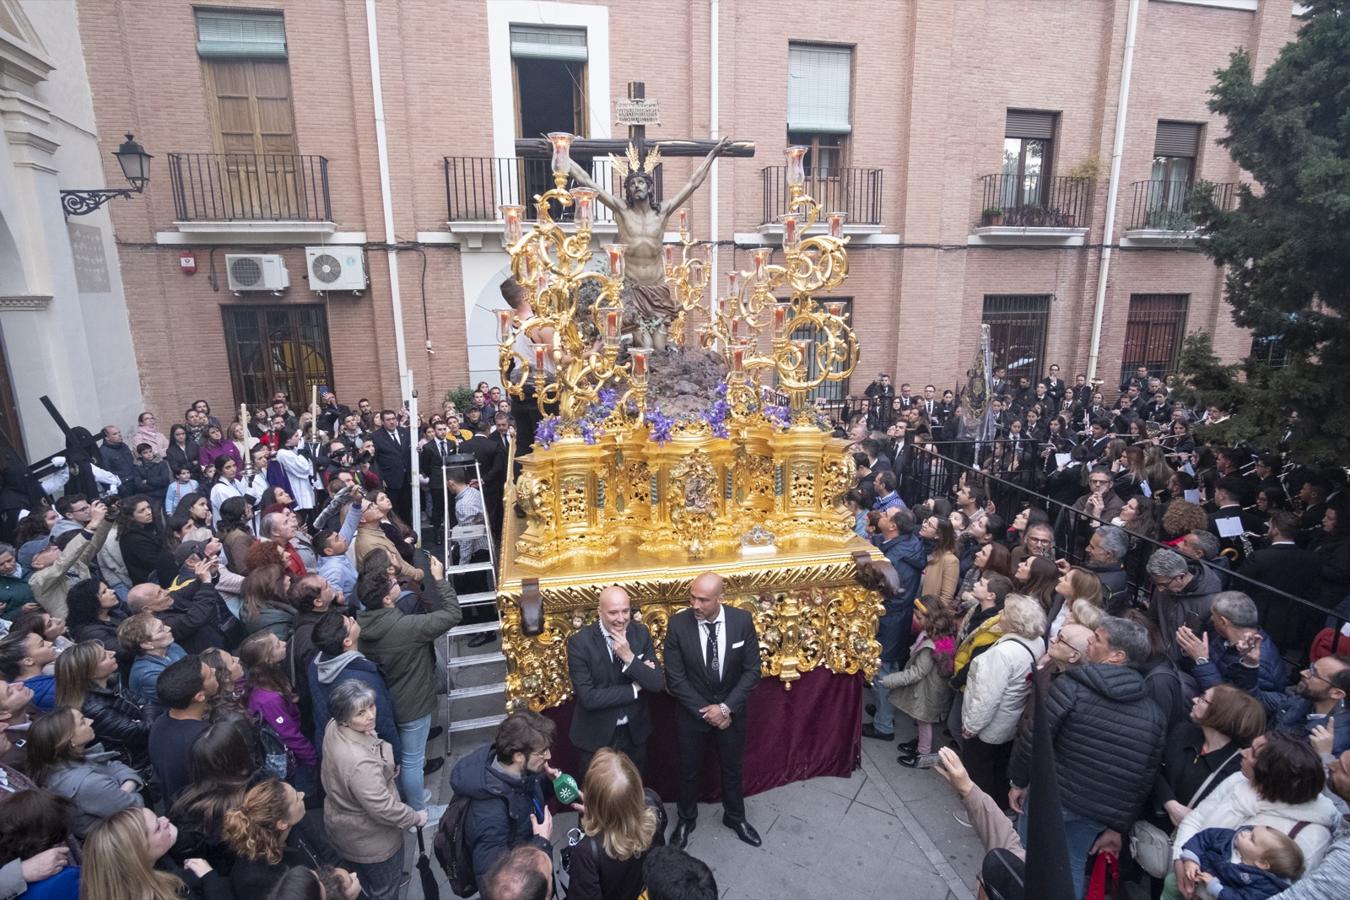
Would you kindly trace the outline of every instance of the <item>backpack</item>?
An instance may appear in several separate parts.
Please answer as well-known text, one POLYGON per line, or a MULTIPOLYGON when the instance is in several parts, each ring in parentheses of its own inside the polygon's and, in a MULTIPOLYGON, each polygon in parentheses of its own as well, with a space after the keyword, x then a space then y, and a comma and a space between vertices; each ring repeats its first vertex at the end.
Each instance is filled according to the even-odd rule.
POLYGON ((434 853, 446 876, 452 891, 459 897, 466 898, 474 896, 478 891, 473 865, 473 858, 467 835, 467 819, 472 804, 468 796, 454 795, 440 820, 433 840, 434 853))
POLYGON ((261 762, 260 769, 269 777, 284 780, 293 769, 294 756, 281 738, 268 722, 259 715, 255 714, 253 720, 257 730, 261 752, 261 762))

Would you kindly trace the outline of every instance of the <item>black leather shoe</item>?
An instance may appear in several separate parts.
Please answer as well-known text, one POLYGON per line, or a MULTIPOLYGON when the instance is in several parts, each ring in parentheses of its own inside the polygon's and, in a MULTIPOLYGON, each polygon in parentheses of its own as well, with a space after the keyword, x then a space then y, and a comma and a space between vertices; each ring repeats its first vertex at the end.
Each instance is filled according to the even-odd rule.
POLYGON ((877 708, 875 703, 869 703, 865 705, 865 711, 867 715, 871 716, 875 716, 877 708))
POLYGON ((734 821, 724 816, 723 821, 724 825, 734 831, 742 842, 754 847, 759 847, 763 844, 761 838, 755 829, 746 821, 734 821))
POLYGON ((424 767, 424 776, 431 775, 440 770, 443 766, 445 761, 443 757, 439 757, 429 760, 424 767))
POLYGON ((916 750, 918 741, 916 737, 915 739, 898 744, 898 748, 903 752, 912 753, 916 750))
POLYGON ((435 726, 429 730, 427 740, 429 741, 437 738, 445 732, 442 726, 435 726))
POLYGON ((894 739, 894 733, 885 733, 877 731, 872 723, 868 723, 863 726, 862 733, 864 737, 882 740, 886 741, 890 741, 894 739))
POLYGON ((675 827, 670 836, 668 843, 672 846, 678 849, 684 849, 688 843, 689 835, 695 830, 697 823, 697 819, 679 819, 675 827))

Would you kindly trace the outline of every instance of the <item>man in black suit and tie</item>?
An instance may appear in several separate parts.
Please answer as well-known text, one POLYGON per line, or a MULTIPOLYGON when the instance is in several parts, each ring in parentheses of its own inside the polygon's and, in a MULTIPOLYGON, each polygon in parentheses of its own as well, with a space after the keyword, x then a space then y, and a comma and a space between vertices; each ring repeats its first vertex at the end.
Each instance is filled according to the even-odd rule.
POLYGON ((657 692, 664 690, 664 672, 656 656, 648 628, 632 620, 630 599, 623 588, 613 585, 601 591, 598 600, 598 620, 596 625, 574 633, 567 641, 568 669, 576 704, 569 732, 570 741, 580 751, 577 773, 583 777, 595 752, 605 746, 626 753, 640 770, 644 765, 651 722, 642 691, 657 692))
POLYGON ((482 482, 480 486, 494 543, 500 543, 502 524, 507 454, 495 433, 493 425, 486 421, 479 421, 473 436, 462 445, 462 452, 473 454, 478 463, 482 482))
POLYGON ((424 445, 419 454, 421 474, 429 478, 432 503, 431 526, 440 529, 444 522, 447 495, 448 491, 445 486, 445 473, 450 464, 447 459, 456 452, 456 443, 449 437, 447 424, 439 421, 434 427, 434 438, 424 445))
POLYGON ((386 409, 380 413, 381 428, 375 431, 372 437, 375 453, 375 466, 394 505, 395 510, 406 523, 415 528, 417 523, 411 523, 411 488, 409 474, 410 446, 411 436, 408 428, 399 428, 395 411, 386 409))
POLYGON ((756 847, 762 844, 759 834, 745 819, 742 777, 748 695, 760 677, 762 663, 752 615, 724 604, 724 585, 721 577, 711 571, 694 578, 690 590, 690 609, 670 617, 665 644, 666 686, 678 702, 676 729, 680 758, 681 779, 678 800, 678 821, 669 843, 682 850, 696 826, 698 796, 705 750, 710 742, 716 744, 721 770, 721 789, 725 823, 744 842, 756 847))

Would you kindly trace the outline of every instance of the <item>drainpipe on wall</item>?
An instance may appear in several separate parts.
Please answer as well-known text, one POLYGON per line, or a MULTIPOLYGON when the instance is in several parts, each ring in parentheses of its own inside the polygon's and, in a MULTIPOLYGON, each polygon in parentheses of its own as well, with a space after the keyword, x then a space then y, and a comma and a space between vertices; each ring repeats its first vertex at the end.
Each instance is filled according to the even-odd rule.
POLYGON ((1114 232, 1114 228, 1127 116, 1127 109, 1132 71, 1132 60, 1135 43, 1139 0, 1130 0, 1118 100, 1103 236, 1103 245, 1095 299, 1089 355, 1086 372, 1089 383, 1095 378, 1098 365, 1114 232))
POLYGON ((391 302, 393 310, 397 361, 399 373, 401 399, 407 401, 410 396, 409 372, 402 313, 397 254, 393 247, 396 242, 386 127, 385 123, 376 18, 376 0, 366 0, 366 11, 374 116, 377 144, 380 186, 387 252, 391 302))
MULTIPOLYGON (((710 64, 710 139, 718 140, 720 66, 719 61, 720 30, 719 25, 720 0, 710 0, 710 36, 709 40, 710 64)), ((712 241, 709 260, 712 274, 711 309, 716 309, 718 276, 719 180, 719 161, 715 159, 711 169, 710 200, 711 205, 709 222, 712 241)))

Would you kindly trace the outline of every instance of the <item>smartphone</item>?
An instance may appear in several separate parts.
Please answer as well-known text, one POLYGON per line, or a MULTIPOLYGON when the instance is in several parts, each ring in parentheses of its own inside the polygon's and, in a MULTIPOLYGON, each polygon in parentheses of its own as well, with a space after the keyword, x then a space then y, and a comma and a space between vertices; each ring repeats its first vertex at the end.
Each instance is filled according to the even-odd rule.
POLYGON ((1189 612, 1184 615, 1183 624, 1190 629, 1193 634, 1199 637, 1205 634, 1205 630, 1204 621, 1199 614, 1193 612, 1189 612))

